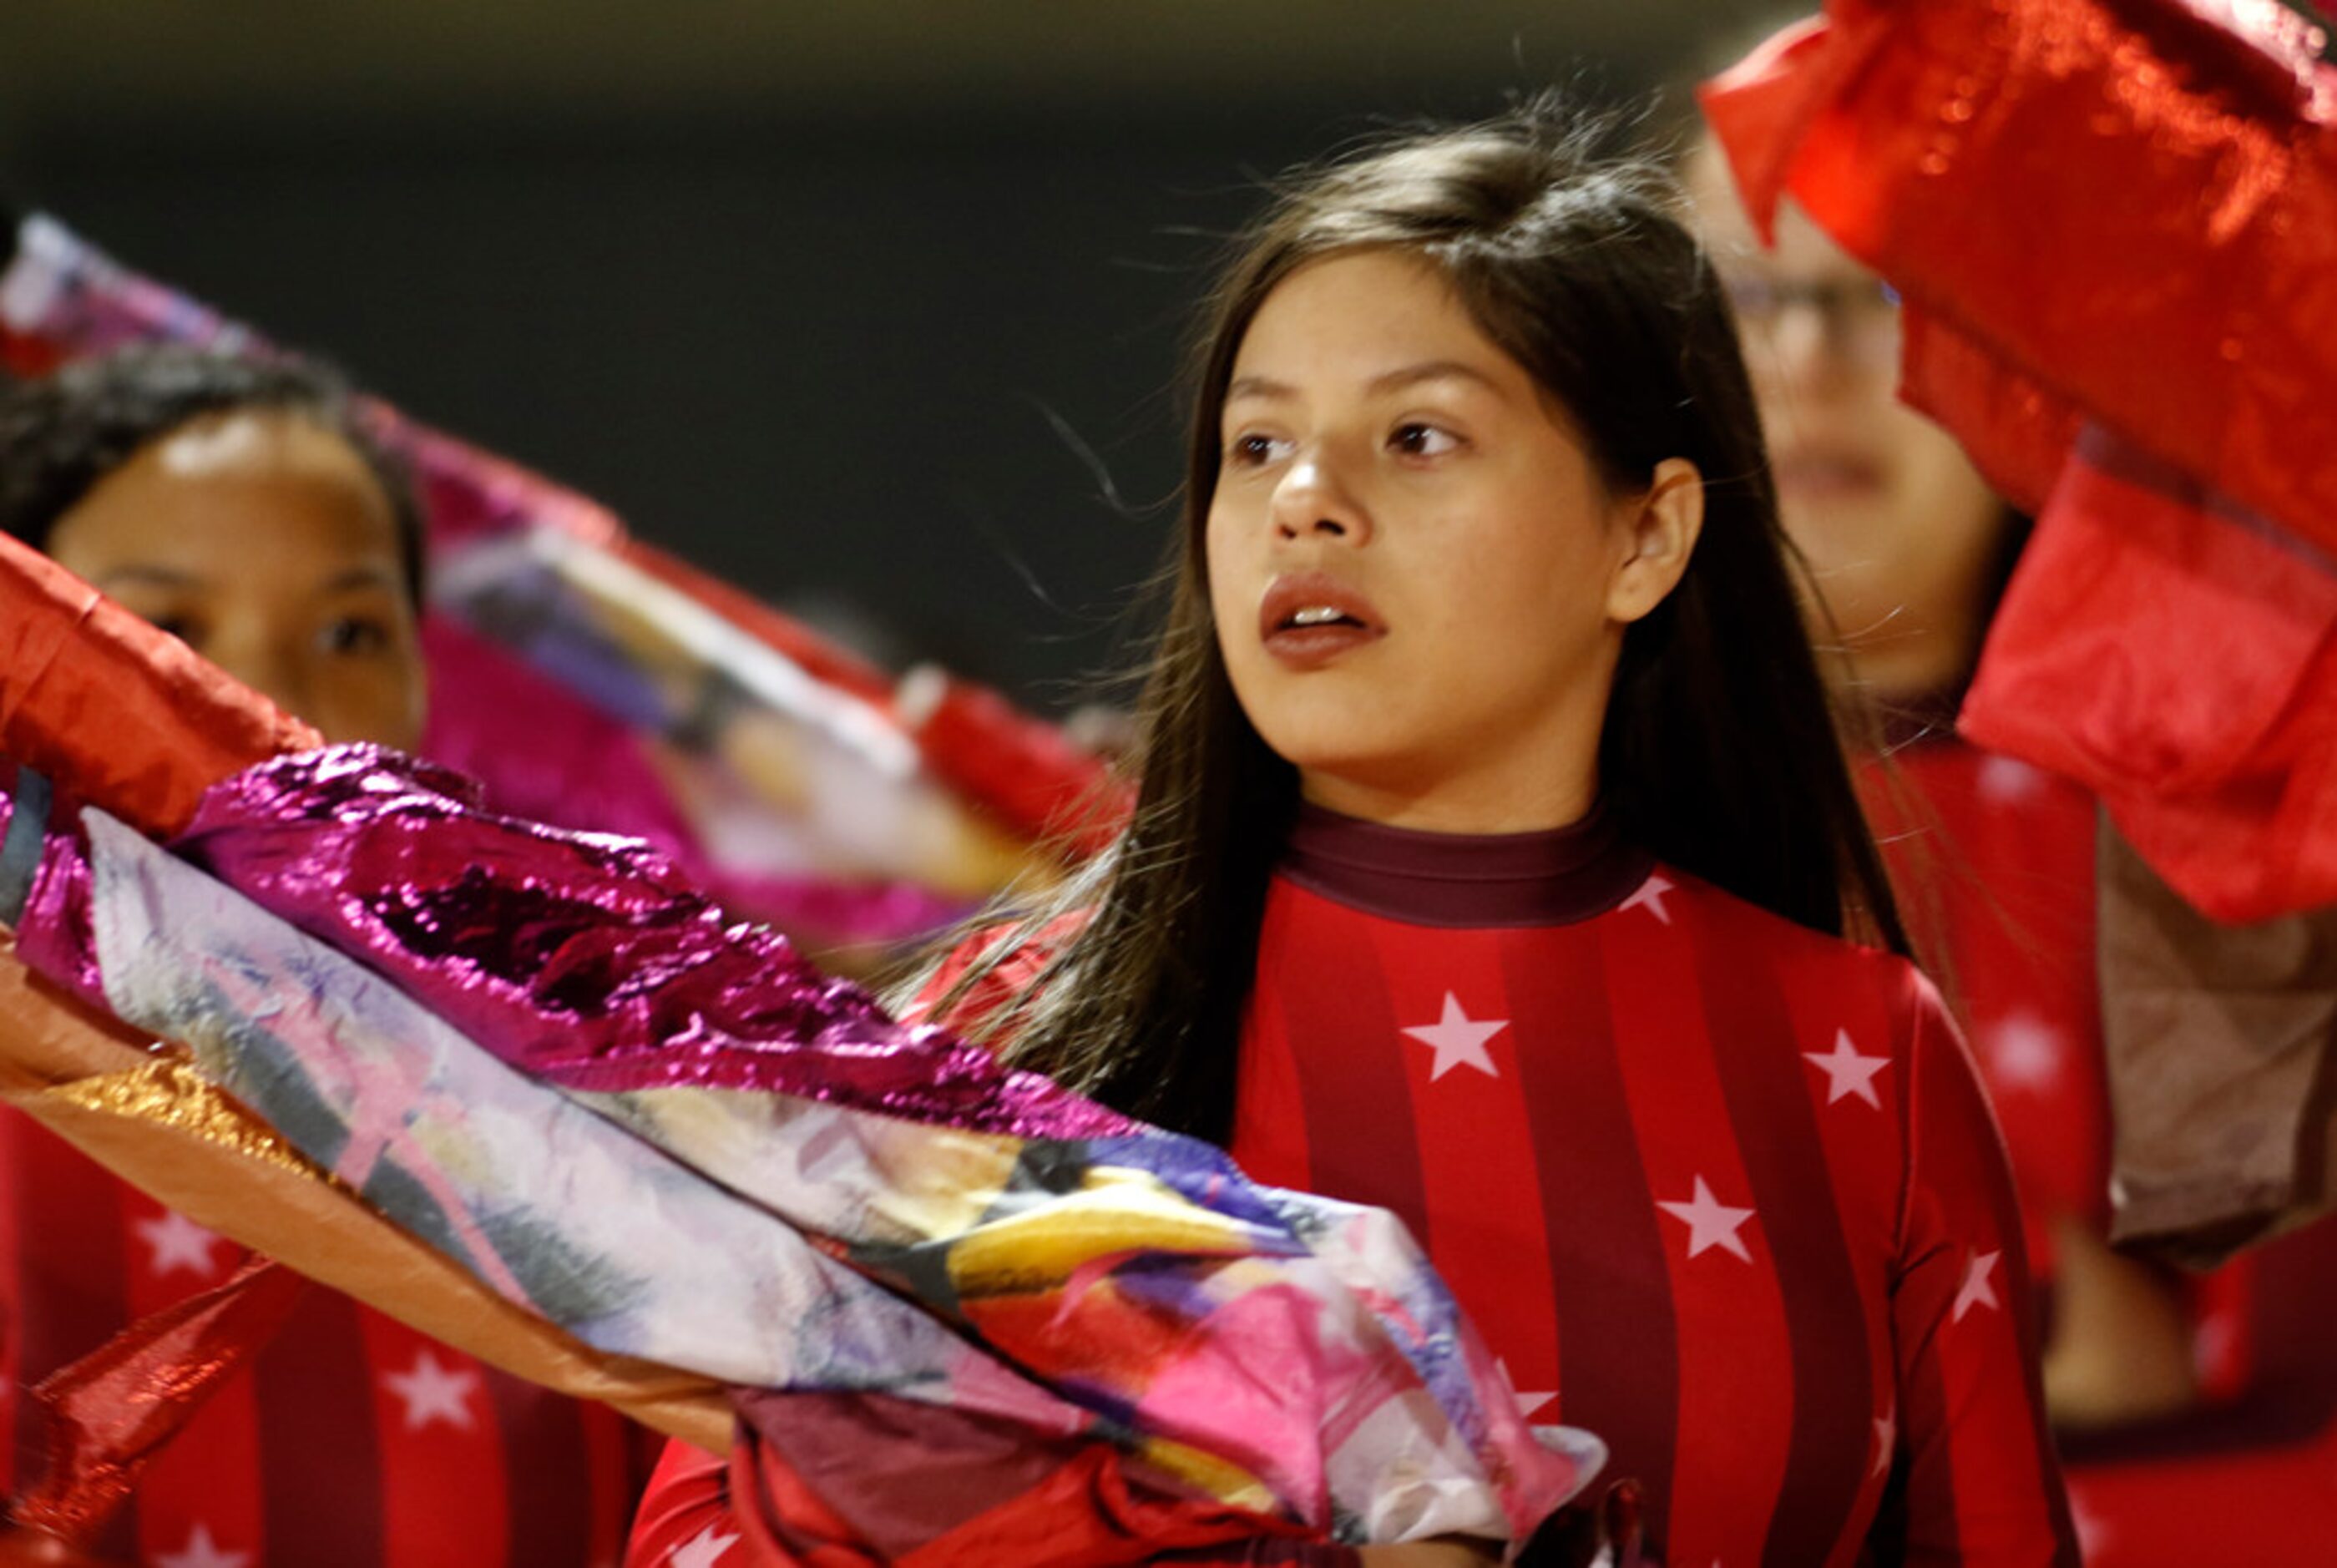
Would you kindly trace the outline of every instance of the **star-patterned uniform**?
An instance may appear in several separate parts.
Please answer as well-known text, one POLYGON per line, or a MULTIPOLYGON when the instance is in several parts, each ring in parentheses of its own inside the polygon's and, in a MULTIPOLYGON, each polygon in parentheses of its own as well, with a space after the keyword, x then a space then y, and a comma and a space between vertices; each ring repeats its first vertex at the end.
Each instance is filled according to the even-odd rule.
MULTIPOLYGON (((169 1568, 259 1568, 261 1563, 332 1563, 337 1568, 574 1568, 618 1561, 638 1471, 634 1434, 620 1418, 517 1381, 322 1288, 312 1287, 254 1365, 228 1383, 155 1462, 98 1547, 105 1560, 169 1568)), ((29 1482, 44 1462, 45 1434, 26 1389, 142 1315, 224 1282, 245 1252, 119 1181, 16 1112, 0 1110, 0 1400, 15 1438, 0 1451, 0 1469, 13 1485, 29 1482)))
MULTIPOLYGON (((1613 1473, 1642 1483, 1652 1543, 1673 1563, 1810 1568, 1858 1563, 2073 1564, 2077 1559, 2039 1407, 2022 1241, 2006 1161, 1967 1054, 1929 984, 1907 963, 1796 926, 1636 853, 1602 827, 1486 839, 1398 832, 1308 811, 1269 890, 1256 981, 1241 1042, 1233 1154, 1257 1180, 1387 1207, 1406 1219, 1492 1347, 1530 1417, 1591 1427, 1613 1446, 1613 1473)), ((652 1485, 629 1561, 648 1568, 701 1529, 728 1526, 720 1460, 676 1446, 652 1485)), ((1041 962, 1029 948, 966 997, 959 1020, 1002 1002, 1041 962)))
POLYGON ((1405 833, 1308 811, 1270 890, 1242 1046, 1233 1153, 1255 1178, 1391 1208, 1411 1224, 1540 1418, 1590 1427, 1614 1448, 1613 1474, 1642 1482, 1653 1543, 1670 1563, 1808 1567, 1856 1562, 1872 1545, 1885 1560, 1973 1563, 2071 1562, 2034 1380, 2021 1238, 2004 1159, 1965 1052, 1929 985, 1905 962, 1804 929, 1633 852, 1599 826, 1492 839, 1405 833))
MULTIPOLYGON (((1976 750, 1940 729, 1895 750, 1896 794, 1870 776, 1870 799, 1905 908, 1943 949, 1971 1027, 1979 1065, 2007 1136, 2034 1260, 2049 1297, 2056 1270, 2049 1225, 2056 1217, 2107 1234, 2110 1106, 2103 1063, 2094 945, 2096 805, 2084 790, 2018 760, 1976 750)), ((2194 1328, 2201 1399, 2197 1409, 2117 1431, 2068 1434, 2063 1444, 2068 1485, 2090 1568, 2151 1568, 2159 1563, 2316 1562, 2337 1544, 2337 1344, 2326 1327, 2337 1305, 2337 1224, 2323 1224, 2261 1248, 2205 1279, 2167 1280, 2184 1295, 2194 1328)))

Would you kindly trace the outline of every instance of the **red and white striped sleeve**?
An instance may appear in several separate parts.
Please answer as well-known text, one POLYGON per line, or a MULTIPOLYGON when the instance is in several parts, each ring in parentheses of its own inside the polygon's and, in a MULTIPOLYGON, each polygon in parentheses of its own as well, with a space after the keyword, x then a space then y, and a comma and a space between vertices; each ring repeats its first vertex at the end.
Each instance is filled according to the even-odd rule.
POLYGON ((1877 1532, 1903 1534, 1903 1561, 1912 1564, 2053 1565, 2076 1568, 2079 1558, 2046 1419, 2039 1372, 2039 1330, 2015 1191, 2002 1141, 1967 1049, 1930 983, 1910 969, 1903 1034, 1912 1081, 1892 1306, 1898 1388, 1893 1483, 1877 1532))

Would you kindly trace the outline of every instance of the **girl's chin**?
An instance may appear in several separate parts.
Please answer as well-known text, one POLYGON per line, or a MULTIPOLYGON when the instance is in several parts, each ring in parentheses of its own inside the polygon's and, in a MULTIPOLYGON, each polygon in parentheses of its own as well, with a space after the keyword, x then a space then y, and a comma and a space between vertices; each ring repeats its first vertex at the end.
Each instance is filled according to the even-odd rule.
POLYGON ((1403 768, 1400 758, 1338 756, 1293 761, 1298 771, 1301 797, 1307 801, 1352 815, 1357 814, 1357 802, 1414 795, 1422 789, 1424 769, 1403 768))
POLYGON ((1276 693, 1302 700, 1250 705, 1246 710, 1268 749, 1298 770, 1303 783, 1314 779, 1335 793, 1387 791, 1432 776, 1452 757, 1452 736, 1399 720, 1409 716, 1406 705, 1384 683, 1317 682, 1302 693, 1276 693))
POLYGON ((1364 784, 1398 770, 1407 750, 1400 745, 1377 743, 1382 738, 1360 732, 1361 725, 1309 726, 1304 728, 1285 726, 1280 730, 1260 726, 1263 738, 1276 755, 1298 769, 1303 780, 1318 778, 1335 782, 1345 780, 1364 784))

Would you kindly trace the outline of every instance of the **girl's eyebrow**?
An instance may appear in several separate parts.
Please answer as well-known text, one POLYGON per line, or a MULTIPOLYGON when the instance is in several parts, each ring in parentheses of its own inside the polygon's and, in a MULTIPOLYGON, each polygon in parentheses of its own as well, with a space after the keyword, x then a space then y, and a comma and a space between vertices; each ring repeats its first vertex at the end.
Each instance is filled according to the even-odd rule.
POLYGON ((1492 378, 1479 369, 1463 362, 1452 360, 1433 360, 1396 368, 1374 378, 1367 388, 1373 393, 1381 394, 1432 380, 1460 379, 1473 383, 1499 396, 1503 390, 1492 378))
POLYGON ((1274 400, 1286 400, 1296 397, 1296 389, 1287 384, 1262 376, 1249 375, 1234 378, 1227 386, 1224 399, 1228 402, 1242 398, 1259 398, 1274 400))
POLYGON ((319 586, 321 592, 335 593, 364 588, 378 588, 391 592, 398 591, 400 574, 380 565, 362 565, 350 568, 337 574, 319 586))
POLYGON ((92 586, 109 593, 115 584, 134 583, 171 588, 200 586, 202 580, 194 574, 173 568, 150 564, 133 564, 106 572, 93 581, 92 586))
MULTIPOLYGON (((1373 378, 1365 387, 1369 394, 1381 395, 1430 380, 1458 379, 1473 383, 1501 397, 1504 390, 1486 373, 1463 362, 1447 359, 1425 361, 1392 369, 1373 378)), ((1296 387, 1266 376, 1246 375, 1229 381, 1224 398, 1227 403, 1242 398, 1286 400, 1297 397, 1296 387)))
MULTIPOLYGON (((166 588, 186 588, 204 586, 205 578, 174 567, 134 563, 105 573, 92 584, 106 593, 117 585, 127 583, 166 588)), ((398 588, 398 575, 388 568, 362 564, 339 573, 318 585, 318 592, 331 593, 375 588, 394 592, 398 588)))

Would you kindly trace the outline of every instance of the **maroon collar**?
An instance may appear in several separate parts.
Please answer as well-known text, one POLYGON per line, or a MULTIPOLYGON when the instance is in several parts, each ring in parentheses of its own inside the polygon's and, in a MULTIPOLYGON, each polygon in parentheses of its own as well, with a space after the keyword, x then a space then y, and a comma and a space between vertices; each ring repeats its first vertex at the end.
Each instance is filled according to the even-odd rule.
POLYGON ((1294 884, 1350 907, 1409 924, 1442 927, 1522 927, 1569 924, 1606 912, 1635 892, 1653 867, 1653 858, 1624 840, 1601 808, 1569 828, 1518 834, 1474 835, 1428 832, 1366 823, 1305 803, 1292 831, 1278 872, 1294 884))

